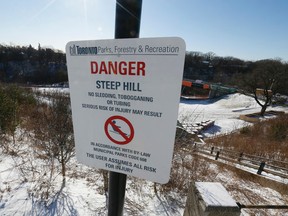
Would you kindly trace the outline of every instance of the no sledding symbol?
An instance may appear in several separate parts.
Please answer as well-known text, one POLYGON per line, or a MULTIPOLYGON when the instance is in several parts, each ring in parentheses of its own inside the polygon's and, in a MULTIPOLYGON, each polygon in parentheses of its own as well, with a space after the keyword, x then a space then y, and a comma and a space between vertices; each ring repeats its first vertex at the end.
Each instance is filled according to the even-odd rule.
POLYGON ((105 133, 108 138, 114 143, 116 144, 123 145, 127 144, 131 142, 134 136, 134 130, 133 126, 130 121, 122 116, 112 116, 106 120, 104 127, 105 133))

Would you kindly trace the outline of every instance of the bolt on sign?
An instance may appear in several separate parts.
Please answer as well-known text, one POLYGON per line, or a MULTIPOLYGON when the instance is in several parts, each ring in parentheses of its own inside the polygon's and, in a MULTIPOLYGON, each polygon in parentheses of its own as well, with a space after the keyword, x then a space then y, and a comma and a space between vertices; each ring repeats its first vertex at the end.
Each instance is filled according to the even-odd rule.
POLYGON ((76 157, 82 163, 89 166, 129 175, 161 183, 168 182, 170 173, 176 128, 185 54, 185 42, 179 37, 165 37, 163 38, 145 38, 83 41, 71 41, 66 46, 66 51, 74 131, 76 147, 76 157))

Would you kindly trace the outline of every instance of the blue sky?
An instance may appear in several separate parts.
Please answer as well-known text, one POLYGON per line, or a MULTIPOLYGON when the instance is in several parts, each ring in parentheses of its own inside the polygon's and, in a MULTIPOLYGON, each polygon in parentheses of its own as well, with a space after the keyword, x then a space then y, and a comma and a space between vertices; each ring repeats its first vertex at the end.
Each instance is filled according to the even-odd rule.
MULTIPOLYGON (((140 37, 155 37, 178 36, 186 40, 186 51, 212 52, 219 56, 231 56, 245 60, 257 60, 269 58, 279 58, 288 62, 288 0, 143 0, 140 33, 140 37)), ((1 11, 0 15, 1 25, 0 44, 28 46, 30 44, 36 48, 39 42, 44 47, 51 47, 64 51, 66 43, 73 40, 114 39, 116 0, 0 0, 1 11)))

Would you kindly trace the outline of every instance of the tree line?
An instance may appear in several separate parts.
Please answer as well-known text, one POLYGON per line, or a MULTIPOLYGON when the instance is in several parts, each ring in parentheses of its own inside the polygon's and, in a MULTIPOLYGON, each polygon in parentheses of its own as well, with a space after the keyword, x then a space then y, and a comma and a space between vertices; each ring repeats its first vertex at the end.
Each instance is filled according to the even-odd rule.
MULTIPOLYGON (((184 74, 184 78, 189 78, 194 80, 199 79, 210 82, 219 83, 247 88, 247 80, 252 80, 260 74, 264 77, 270 79, 275 79, 275 80, 280 78, 280 82, 274 83, 277 87, 277 91, 281 91, 278 93, 288 93, 287 89, 283 88, 288 80, 288 63, 279 59, 265 59, 257 61, 247 61, 236 58, 231 56, 225 57, 221 57, 212 52, 205 53, 197 52, 187 52, 185 57, 184 74), (278 84, 282 84, 278 86, 278 84)), ((258 86, 260 89, 262 84, 261 85, 259 81, 258 86)))
MULTIPOLYGON (((247 88, 247 80, 252 80, 256 77, 261 78, 257 74, 261 74, 262 79, 274 80, 272 86, 279 93, 288 95, 288 90, 284 87, 288 79, 288 64, 280 59, 268 59, 256 61, 246 61, 231 56, 225 57, 221 57, 212 52, 204 53, 192 51, 186 52, 184 68, 184 78, 197 80, 198 79, 210 82, 220 83, 247 88)), ((37 50, 31 46, 12 46, 0 45, 0 81, 10 83, 47 84, 63 82, 68 82, 66 62, 66 56, 64 52, 58 50, 54 50, 50 48, 42 48, 39 43, 37 50)), ((263 83, 263 81, 258 81, 259 89, 263 83)))
POLYGON ((65 54, 61 51, 48 48, 42 48, 39 43, 37 50, 30 45, 28 46, 10 46, 0 45, 0 81, 8 83, 40 84, 47 84, 63 82, 67 82, 68 78, 67 73, 66 62, 66 58, 65 54))

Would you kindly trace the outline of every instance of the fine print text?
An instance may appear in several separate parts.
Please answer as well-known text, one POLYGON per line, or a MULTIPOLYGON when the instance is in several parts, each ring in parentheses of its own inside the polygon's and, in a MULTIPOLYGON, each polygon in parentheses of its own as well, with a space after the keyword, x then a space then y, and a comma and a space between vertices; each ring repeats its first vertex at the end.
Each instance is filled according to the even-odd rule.
POLYGON ((149 162, 149 159, 151 155, 152 154, 148 153, 142 152, 125 148, 118 146, 112 146, 95 142, 91 142, 90 144, 92 148, 93 152, 94 153, 86 153, 86 156, 91 159, 100 160, 105 162, 105 168, 108 168, 109 170, 122 171, 126 172, 131 173, 136 169, 148 172, 156 173, 157 172, 157 168, 145 165, 145 163, 149 162))
MULTIPOLYGON (((93 104, 82 103, 82 108, 89 109, 99 110, 102 111, 118 113, 125 113, 144 116, 160 118, 163 116, 163 113, 159 111, 150 110, 134 109, 133 103, 139 102, 146 103, 152 103, 154 102, 154 98, 149 96, 144 96, 130 95, 113 93, 93 92, 88 92, 88 96, 90 97, 99 98, 105 98, 106 102, 104 104, 100 104, 100 102, 93 104)), ((97 101, 99 100, 95 100, 95 102, 97 101)))

